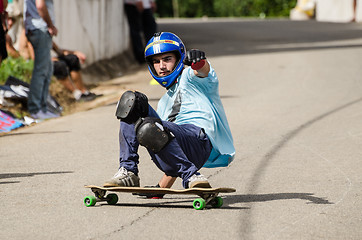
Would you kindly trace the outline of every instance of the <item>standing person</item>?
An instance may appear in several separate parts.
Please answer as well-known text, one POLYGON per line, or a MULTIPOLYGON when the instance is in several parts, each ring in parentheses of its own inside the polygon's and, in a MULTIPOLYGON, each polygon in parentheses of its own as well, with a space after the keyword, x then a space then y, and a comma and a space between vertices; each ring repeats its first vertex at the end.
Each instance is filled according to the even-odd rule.
POLYGON ((156 9, 156 3, 152 0, 124 0, 124 7, 127 17, 129 25, 133 53, 137 61, 141 64, 145 62, 144 57, 144 44, 143 38, 141 34, 143 32, 145 43, 149 40, 157 30, 157 26, 152 12, 156 9))
POLYGON ((181 39, 173 33, 162 32, 156 34, 148 43, 145 50, 145 58, 152 77, 162 86, 168 90, 158 103, 157 112, 148 104, 148 99, 143 93, 128 91, 123 94, 118 102, 116 115, 120 120, 119 142, 120 146, 120 168, 113 178, 105 183, 104 187, 121 186, 140 186, 140 179, 138 175, 138 167, 139 159, 138 150, 139 144, 146 147, 154 163, 165 174, 156 187, 170 188, 178 176, 182 179, 183 188, 202 187, 211 187, 208 181, 199 171, 202 167, 220 167, 227 166, 233 160, 235 152, 232 136, 218 91, 218 79, 214 70, 206 59, 204 52, 195 49, 187 52, 181 39), (184 64, 192 66, 184 69, 184 64))
POLYGON ((6 33, 8 29, 7 30, 6 15, 6 10, 5 12, 7 5, 7 0, 0 0, 0 64, 1 66, 2 61, 7 58, 6 43, 6 33))
MULTIPOLYGON (((69 90, 77 101, 90 101, 101 95, 97 95, 89 91, 86 87, 83 81, 80 64, 85 62, 86 58, 85 54, 79 51, 75 51, 62 49, 53 41, 53 45, 52 49, 56 52, 57 56, 52 58, 53 66, 53 74, 67 90, 69 90)), ((34 60, 34 52, 32 47, 30 43, 28 42, 24 44, 21 53, 14 48, 13 42, 10 36, 6 33, 6 47, 9 55, 14 58, 22 57, 25 59, 30 59, 34 60)), ((11 29, 11 22, 9 25, 9 29, 11 29)))
POLYGON ((54 24, 54 19, 55 21, 53 0, 25 0, 24 5, 24 22, 26 33, 26 35, 34 50, 34 67, 30 85, 28 101, 28 110, 31 116, 36 119, 46 119, 60 116, 47 110, 47 98, 53 69, 51 57, 52 41, 52 37, 57 35, 58 31, 54 24))
POLYGON ((157 6, 155 0, 142 0, 143 4, 143 10, 141 15, 142 21, 142 28, 144 36, 145 42, 147 43, 153 36, 157 31, 157 24, 154 17, 154 12, 158 11, 157 10, 157 6))

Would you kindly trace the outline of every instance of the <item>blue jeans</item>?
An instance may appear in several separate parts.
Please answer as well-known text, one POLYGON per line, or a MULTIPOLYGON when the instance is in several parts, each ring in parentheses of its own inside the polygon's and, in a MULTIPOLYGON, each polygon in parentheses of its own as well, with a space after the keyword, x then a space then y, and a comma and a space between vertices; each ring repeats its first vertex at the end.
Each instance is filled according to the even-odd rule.
MULTIPOLYGON (((174 123, 166 121, 162 121, 163 126, 169 129, 175 137, 159 152, 155 153, 149 150, 148 151, 153 161, 159 169, 169 176, 175 177, 179 177, 183 179, 183 186, 186 187, 188 179, 198 171, 205 163, 210 155, 212 148, 211 143, 207 135, 202 128, 196 126, 191 124, 178 125, 174 123)), ((120 126, 119 138, 120 148, 120 167, 123 167, 132 172, 138 175, 138 169, 137 165, 139 161, 138 149, 139 145, 134 128, 135 124, 131 124, 121 121, 120 126)), ((149 106, 149 117, 158 117, 158 116, 154 109, 149 106)))
POLYGON ((34 67, 31 80, 28 99, 28 111, 32 114, 34 114, 41 110, 45 112, 47 111, 47 100, 49 88, 50 83, 53 70, 53 66, 51 60, 52 38, 48 32, 44 32, 40 30, 34 30, 28 32, 27 37, 34 49, 35 60, 34 61, 34 67))

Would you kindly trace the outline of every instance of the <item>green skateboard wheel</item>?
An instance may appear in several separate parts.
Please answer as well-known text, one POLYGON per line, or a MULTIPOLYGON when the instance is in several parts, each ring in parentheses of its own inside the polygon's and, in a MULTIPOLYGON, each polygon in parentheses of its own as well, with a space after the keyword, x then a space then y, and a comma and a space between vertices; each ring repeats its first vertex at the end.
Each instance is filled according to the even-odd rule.
POLYGON ((113 205, 117 204, 118 200, 118 195, 113 193, 112 194, 108 194, 106 198, 107 198, 107 202, 109 205, 113 205))
POLYGON ((193 203, 193 205, 194 209, 198 210, 202 210, 205 206, 206 203, 204 199, 200 198, 196 199, 195 199, 193 203))
POLYGON ((94 206, 96 203, 96 197, 92 196, 88 196, 84 198, 84 203, 86 207, 94 206))
POLYGON ((220 208, 223 204, 223 199, 221 197, 217 197, 210 202, 210 203, 212 207, 216 208, 220 208))

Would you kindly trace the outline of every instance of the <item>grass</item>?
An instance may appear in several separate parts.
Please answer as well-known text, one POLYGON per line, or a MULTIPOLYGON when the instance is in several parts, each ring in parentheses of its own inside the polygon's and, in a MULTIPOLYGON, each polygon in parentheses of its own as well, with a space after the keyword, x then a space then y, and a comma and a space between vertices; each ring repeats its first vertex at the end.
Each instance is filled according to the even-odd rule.
POLYGON ((0 67, 0 85, 3 85, 6 81, 9 76, 12 76, 17 78, 25 82, 30 83, 33 67, 33 60, 26 60, 21 57, 19 58, 15 58, 9 57, 3 61, 0 67))

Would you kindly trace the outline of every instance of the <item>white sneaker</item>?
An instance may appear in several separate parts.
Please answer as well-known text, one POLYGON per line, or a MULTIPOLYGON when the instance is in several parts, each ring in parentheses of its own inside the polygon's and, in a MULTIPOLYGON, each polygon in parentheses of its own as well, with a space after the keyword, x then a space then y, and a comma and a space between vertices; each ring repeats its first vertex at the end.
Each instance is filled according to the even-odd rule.
POLYGON ((128 171, 123 167, 121 167, 118 171, 114 176, 114 177, 105 183, 104 184, 103 186, 106 187, 139 187, 140 185, 140 178, 132 172, 128 171))
POLYGON ((206 177, 203 175, 197 172, 189 178, 188 183, 189 188, 211 188, 211 186, 206 177))

